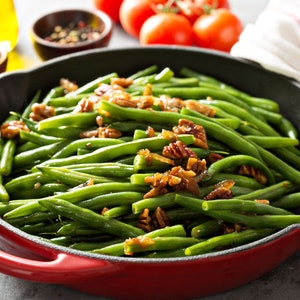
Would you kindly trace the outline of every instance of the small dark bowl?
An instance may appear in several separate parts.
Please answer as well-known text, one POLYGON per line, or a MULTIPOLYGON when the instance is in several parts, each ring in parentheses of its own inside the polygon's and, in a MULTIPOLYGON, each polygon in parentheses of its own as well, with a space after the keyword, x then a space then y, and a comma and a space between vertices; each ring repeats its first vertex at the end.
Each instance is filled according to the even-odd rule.
POLYGON ((91 49, 106 47, 109 43, 112 34, 113 24, 108 15, 103 12, 99 11, 94 12, 85 10, 71 9, 73 10, 68 10, 54 11, 37 19, 33 24, 31 32, 31 37, 36 51, 42 60, 46 60, 75 52, 91 49), (66 27, 71 23, 77 23, 83 21, 85 24, 99 30, 100 34, 97 38, 85 41, 81 41, 71 44, 59 44, 59 43, 46 40, 46 37, 49 36, 57 25, 64 27, 66 27))

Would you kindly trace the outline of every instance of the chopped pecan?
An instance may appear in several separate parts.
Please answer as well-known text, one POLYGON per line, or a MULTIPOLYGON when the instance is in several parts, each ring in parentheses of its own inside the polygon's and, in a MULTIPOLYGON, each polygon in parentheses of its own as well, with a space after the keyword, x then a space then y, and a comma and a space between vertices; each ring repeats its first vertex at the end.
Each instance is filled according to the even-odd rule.
POLYGON ((202 177, 207 176, 207 171, 206 160, 204 159, 200 160, 199 158, 191 157, 189 157, 186 165, 186 169, 194 171, 197 176, 202 175, 202 177))
POLYGON ((268 180, 266 176, 263 173, 263 172, 258 169, 254 168, 253 166, 247 165, 241 165, 238 170, 238 174, 239 174, 251 177, 255 179, 258 182, 262 184, 266 184, 268 180))
POLYGON ((100 138, 118 138, 122 136, 122 132, 116 129, 108 127, 99 127, 98 130, 98 135, 96 135, 100 138))
POLYGON ((32 105, 31 112, 29 116, 32 120, 37 121, 37 122, 54 116, 56 115, 55 108, 51 106, 47 106, 46 104, 40 103, 36 103, 32 105))
POLYGON ((160 96, 159 101, 159 103, 161 110, 166 111, 176 111, 179 109, 183 108, 185 105, 185 101, 179 98, 172 98, 165 96, 160 96))
POLYGON ((192 157, 197 157, 197 155, 186 145, 183 142, 178 140, 178 141, 171 143, 163 148, 162 154, 167 157, 169 158, 176 159, 180 159, 192 157))
POLYGON ((130 86, 133 82, 133 80, 129 78, 112 78, 110 83, 112 84, 110 85, 116 85, 126 88, 130 86))
POLYGON ((61 78, 60 81, 60 85, 64 90, 64 92, 65 94, 71 92, 76 91, 78 89, 78 85, 77 84, 73 82, 68 79, 64 78, 61 78))
POLYGON ((232 198, 232 191, 229 189, 225 187, 220 187, 215 189, 204 197, 205 200, 225 199, 228 199, 232 198))
POLYGON ((103 208, 102 209, 100 213, 102 215, 106 214, 104 213, 109 210, 109 208, 105 207, 103 208))
POLYGON ((186 100, 185 102, 184 100, 185 106, 186 108, 191 110, 196 111, 206 116, 210 117, 214 117, 215 113, 215 109, 209 106, 198 102, 193 100, 186 100))
POLYGON ((163 209, 159 207, 157 207, 152 215, 152 230, 163 228, 170 225, 170 221, 167 215, 163 209))
POLYGON ((211 164, 215 162, 224 158, 221 154, 213 152, 209 153, 206 157, 206 160, 208 164, 211 164))
POLYGON ((124 245, 124 254, 127 255, 133 255, 133 252, 129 250, 131 244, 132 245, 137 245, 142 249, 146 249, 154 244, 154 242, 151 238, 143 236, 139 236, 134 238, 129 238, 125 240, 124 245))
POLYGON ((243 225, 239 223, 231 224, 229 224, 223 223, 223 233, 226 234, 235 232, 239 232, 245 229, 247 228, 243 225))
POLYGON ((80 134, 80 138, 87 138, 98 137, 98 131, 96 128, 95 130, 91 130, 82 132, 80 134))
POLYGON ((8 139, 12 139, 16 137, 19 137, 20 131, 23 130, 28 132, 30 131, 24 122, 19 120, 13 120, 3 124, 1 127, 1 136, 4 138, 8 139))
POLYGON ((84 99, 80 100, 74 110, 74 112, 78 113, 81 112, 92 112, 94 109, 94 100, 93 102, 91 98, 82 98, 84 99))
POLYGON ((158 206, 150 217, 149 213, 149 209, 144 209, 142 213, 139 216, 139 221, 137 227, 144 230, 146 232, 150 232, 150 231, 158 229, 163 228, 170 225, 170 221, 168 217, 163 209, 159 207, 158 206))
POLYGON ((152 107, 154 103, 154 97, 151 95, 144 95, 140 97, 136 99, 135 98, 136 107, 143 109, 145 109, 152 108, 152 107))
POLYGON ((146 130, 147 137, 154 137, 155 135, 155 131, 153 127, 149 126, 148 126, 146 130))
POLYGON ((146 232, 150 232, 152 230, 151 223, 151 217, 149 215, 149 209, 145 208, 147 209, 142 210, 144 211, 139 215, 139 220, 137 226, 139 228, 145 231, 146 232))
POLYGON ((207 149, 208 149, 208 145, 207 140, 206 133, 204 129, 201 125, 198 125, 191 121, 186 119, 180 119, 178 123, 178 125, 173 127, 173 132, 177 134, 190 134, 194 135, 196 139, 194 145, 200 148, 207 149))

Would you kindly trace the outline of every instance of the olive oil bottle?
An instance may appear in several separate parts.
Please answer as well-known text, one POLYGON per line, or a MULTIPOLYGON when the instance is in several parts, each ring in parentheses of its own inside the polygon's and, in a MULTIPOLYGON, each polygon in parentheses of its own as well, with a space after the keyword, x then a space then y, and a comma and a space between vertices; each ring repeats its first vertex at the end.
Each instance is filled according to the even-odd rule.
POLYGON ((1 0, 0 9, 0 43, 5 45, 6 46, 8 51, 10 51, 14 49, 17 44, 18 40, 18 20, 15 8, 14 1, 12 0, 1 0))

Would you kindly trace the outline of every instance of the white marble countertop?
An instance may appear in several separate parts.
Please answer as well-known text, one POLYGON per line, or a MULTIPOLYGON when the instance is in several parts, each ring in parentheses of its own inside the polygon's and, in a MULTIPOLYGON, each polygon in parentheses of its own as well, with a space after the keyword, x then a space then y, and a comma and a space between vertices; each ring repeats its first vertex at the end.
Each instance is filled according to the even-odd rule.
MULTIPOLYGON (((300 266, 300 251, 298 251, 283 264, 260 278, 241 287, 221 294, 203 298, 205 300, 212 300, 241 299, 245 300, 260 299, 272 299, 276 300, 289 299, 297 299, 300 294, 300 278, 299 274, 300 266)), ((16 7, 20 23, 20 34, 19 43, 13 55, 16 60, 14 65, 10 65, 10 69, 30 68, 38 65, 42 63, 35 53, 29 38, 29 29, 32 22, 38 15, 47 11, 63 7, 78 7, 93 8, 91 0, 53 0, 49 1, 33 0, 15 0, 16 7)), ((105 299, 74 291, 59 285, 52 285, 22 280, 2 274, 0 274, 0 300, 41 300, 51 300, 69 299, 78 300, 88 300, 105 299)), ((232 10, 240 17, 244 24, 254 22, 261 11, 267 4, 269 0, 230 0, 232 10)), ((134 39, 127 36, 120 27, 116 26, 109 47, 122 47, 137 46, 138 42, 134 39)))

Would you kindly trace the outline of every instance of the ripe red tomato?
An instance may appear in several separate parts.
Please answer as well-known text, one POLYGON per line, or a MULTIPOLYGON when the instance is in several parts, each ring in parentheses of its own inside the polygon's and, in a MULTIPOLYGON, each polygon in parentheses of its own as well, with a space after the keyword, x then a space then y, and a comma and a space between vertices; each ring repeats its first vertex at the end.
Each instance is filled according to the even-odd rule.
POLYGON ((164 44, 187 45, 193 45, 193 35, 192 26, 188 20, 183 16, 179 14, 169 13, 159 13, 148 18, 144 23, 141 28, 140 35, 140 42, 142 45, 157 44, 164 44))
POLYGON ((238 40, 243 28, 241 21, 231 11, 227 9, 217 9, 212 11, 210 15, 203 15, 198 18, 195 22, 193 27, 195 42, 199 47, 201 47, 219 50, 229 52, 232 47, 238 40))
POLYGON ((94 6, 99 10, 104 12, 108 14, 113 21, 117 23, 120 21, 119 17, 119 13, 120 7, 123 1, 124 0, 93 0, 94 6))
POLYGON ((141 27, 146 20, 151 16, 155 14, 155 12, 152 6, 152 2, 148 0, 124 0, 120 8, 120 22, 124 30, 129 34, 133 36, 138 38, 141 27))
POLYGON ((179 9, 179 13, 182 14, 189 19, 192 24, 202 15, 206 13, 208 11, 212 9, 226 8, 229 9, 230 7, 228 0, 182 0, 175 2, 177 6, 179 9))

